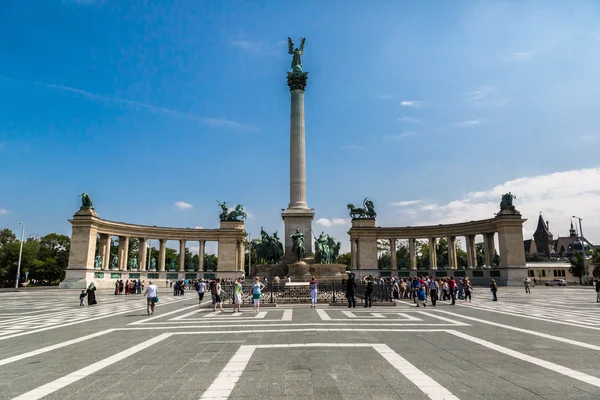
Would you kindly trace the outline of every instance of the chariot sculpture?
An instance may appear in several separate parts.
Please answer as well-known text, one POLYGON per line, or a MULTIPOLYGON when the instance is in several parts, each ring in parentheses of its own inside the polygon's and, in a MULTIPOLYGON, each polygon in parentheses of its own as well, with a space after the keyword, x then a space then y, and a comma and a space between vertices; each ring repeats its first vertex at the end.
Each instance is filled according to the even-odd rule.
POLYGON ((375 211, 373 202, 366 197, 363 202, 363 208, 357 208, 351 203, 347 205, 351 219, 375 219, 377 215, 375 211))

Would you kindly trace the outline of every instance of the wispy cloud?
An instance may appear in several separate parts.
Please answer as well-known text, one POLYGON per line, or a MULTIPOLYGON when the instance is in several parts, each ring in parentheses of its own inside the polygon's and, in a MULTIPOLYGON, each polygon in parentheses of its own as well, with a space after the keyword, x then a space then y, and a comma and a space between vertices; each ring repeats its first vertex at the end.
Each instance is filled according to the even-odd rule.
POLYGON ((341 218, 335 218, 331 219, 323 218, 319 218, 316 222, 316 224, 327 227, 330 227, 336 225, 343 225, 348 223, 347 219, 341 218))
POLYGON ((422 106, 423 102, 419 101, 411 101, 405 100, 401 102, 400 105, 404 107, 413 107, 417 108, 422 106))
POLYGON ((192 204, 181 201, 179 201, 175 203, 175 207, 179 208, 180 209, 185 210, 193 208, 193 206, 192 204))
POLYGON ((343 145, 339 148, 346 150, 360 150, 364 148, 363 146, 355 145, 343 145))
POLYGON ((491 95, 494 90, 494 88, 490 86, 484 86, 472 91, 468 92, 464 94, 464 98, 467 100, 472 101, 477 101, 486 99, 491 95))
POLYGON ((421 122, 419 119, 411 117, 401 117, 396 119, 400 122, 408 122, 417 123, 421 122))
POLYGON ((422 203, 422 200, 409 200, 407 201, 402 201, 394 202, 390 205, 397 207, 405 207, 415 205, 422 203))
POLYGON ((395 96, 391 94, 383 94, 378 96, 378 99, 383 100, 390 100, 394 98, 395 96))
POLYGON ((9 213, 8 210, 4 209, 5 208, 0 208, 0 215, 5 215, 9 213))
POLYGON ((400 140, 413 136, 414 136, 418 133, 411 131, 407 132, 404 132, 400 134, 392 135, 388 135, 384 136, 384 139, 387 140, 400 140))
POLYGON ((455 127, 472 127, 477 126, 485 122, 485 120, 481 118, 477 118, 479 119, 472 120, 468 120, 459 122, 453 125, 455 127))
POLYGON ((514 61, 519 61, 529 59, 536 55, 538 51, 534 50, 529 50, 531 51, 525 51, 513 53, 508 59, 514 61))
MULTIPOLYGON (((158 114, 163 114, 178 118, 188 119, 214 127, 222 127, 240 131, 255 132, 260 130, 258 127, 223 118, 215 118, 203 117, 193 114, 180 111, 143 102, 116 97, 105 96, 93 93, 80 89, 63 85, 52 84, 36 81, 18 81, 24 83, 29 83, 41 87, 77 96, 93 101, 120 106, 138 110, 146 110, 158 114)), ((4 77, 0 77, 6 80, 17 81, 16 80, 4 77)))
POLYGON ((285 42, 283 41, 274 42, 276 43, 266 41, 258 40, 231 40, 230 44, 243 50, 253 52, 266 53, 279 54, 285 42))
POLYGON ((482 86, 475 90, 464 93, 463 97, 465 101, 469 103, 473 106, 478 108, 495 107, 500 107, 506 105, 507 102, 506 99, 499 97, 498 90, 491 86, 482 86))

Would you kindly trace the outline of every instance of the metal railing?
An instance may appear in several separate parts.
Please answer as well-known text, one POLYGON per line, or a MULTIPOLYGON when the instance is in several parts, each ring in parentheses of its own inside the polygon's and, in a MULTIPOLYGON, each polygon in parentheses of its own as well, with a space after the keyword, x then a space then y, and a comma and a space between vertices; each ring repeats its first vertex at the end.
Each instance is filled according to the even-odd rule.
MULTIPOLYGON (((262 291, 261 300, 261 304, 276 303, 310 303, 310 290, 309 286, 289 286, 268 283, 262 291)), ((326 284, 319 284, 317 288, 317 303, 347 303, 346 292, 346 285, 341 283, 328 283, 326 284)), ((372 285, 372 292, 371 297, 373 303, 382 302, 392 302, 392 286, 388 284, 372 285)), ((225 304, 233 304, 234 300, 234 289, 233 285, 222 285, 222 299, 225 304)), ((366 285, 361 283, 356 285, 354 295, 357 303, 364 303, 366 289, 366 285)), ((242 304, 252 304, 252 286, 246 285, 242 285, 242 304)))

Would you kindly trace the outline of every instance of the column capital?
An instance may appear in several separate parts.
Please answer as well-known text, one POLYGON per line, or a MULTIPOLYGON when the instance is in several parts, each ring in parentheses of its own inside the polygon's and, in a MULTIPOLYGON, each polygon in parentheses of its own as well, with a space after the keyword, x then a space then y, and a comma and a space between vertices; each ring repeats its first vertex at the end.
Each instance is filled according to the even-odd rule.
POLYGON ((291 91, 298 90, 304 91, 307 83, 308 72, 293 71, 295 72, 287 72, 287 83, 291 91))

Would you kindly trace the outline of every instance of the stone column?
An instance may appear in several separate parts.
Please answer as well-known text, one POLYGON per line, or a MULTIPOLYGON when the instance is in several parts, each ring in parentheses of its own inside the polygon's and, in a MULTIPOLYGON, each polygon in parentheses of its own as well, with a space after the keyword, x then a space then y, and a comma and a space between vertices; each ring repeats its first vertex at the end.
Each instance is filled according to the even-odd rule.
POLYGON ((410 261, 410 270, 417 270, 416 251, 416 239, 410 237, 409 241, 410 261))
POLYGON ((202 240, 198 243, 200 243, 199 248, 199 260, 198 271, 200 272, 204 271, 204 263, 205 245, 206 241, 204 240, 202 240))
POLYGON ((138 259, 139 271, 145 271, 148 269, 146 263, 147 265, 147 239, 143 238, 139 238, 139 246, 140 246, 139 250, 138 259))
POLYGON ((456 238, 455 236, 451 236, 447 238, 448 242, 448 255, 449 261, 448 261, 450 270, 451 269, 457 269, 457 261, 456 242, 456 238))
POLYGON ((182 239, 180 239, 179 259, 179 271, 184 273, 185 269, 185 249, 186 241, 182 239))
POLYGON ((238 241, 238 271, 244 272, 245 270, 245 248, 243 240, 238 241))
POLYGON ((357 259, 358 261, 357 252, 358 248, 357 241, 358 239, 351 238, 351 269, 353 270, 358 269, 358 268, 357 259))
POLYGON ((123 271, 127 270, 128 254, 128 237, 124 236, 119 236, 119 247, 118 252, 119 270, 123 271))
POLYGON ((82 207, 69 221, 72 225, 72 233, 68 264, 65 279, 60 284, 59 288, 76 289, 86 289, 93 277, 94 261, 97 237, 97 215, 93 209, 85 209, 82 207))
POLYGON ((110 251, 110 236, 107 234, 100 234, 100 241, 99 254, 102 258, 102 262, 101 269, 103 270, 107 270, 109 265, 110 251), (107 252, 107 248, 108 246, 108 250, 107 252), (107 255, 108 252, 108 257, 107 255))
POLYGON ((489 236, 488 232, 483 234, 484 244, 484 249, 485 265, 487 266, 491 266, 491 262, 493 258, 493 254, 491 255, 490 256, 489 250, 490 246, 489 241, 489 236))
POLYGON ((494 260, 493 262, 495 250, 495 234, 496 233, 492 232, 486 234, 485 237, 487 237, 487 246, 485 247, 486 259, 488 254, 489 254, 489 262, 488 266, 493 267, 494 265, 494 260))
POLYGON ((392 273, 393 276, 398 276, 397 262, 396 257, 396 239, 389 239, 390 241, 390 269, 392 273))
POLYGON ((435 270, 437 270, 437 265, 436 244, 436 238, 429 238, 429 251, 430 269, 435 270))
POLYGON ((166 247, 166 239, 160 239, 159 242, 159 268, 158 268, 160 272, 164 272, 165 270, 166 247))
POLYGON ((475 244, 475 235, 469 235, 464 238, 466 238, 467 258, 467 264, 469 269, 472 269, 477 267, 476 247, 475 244))

